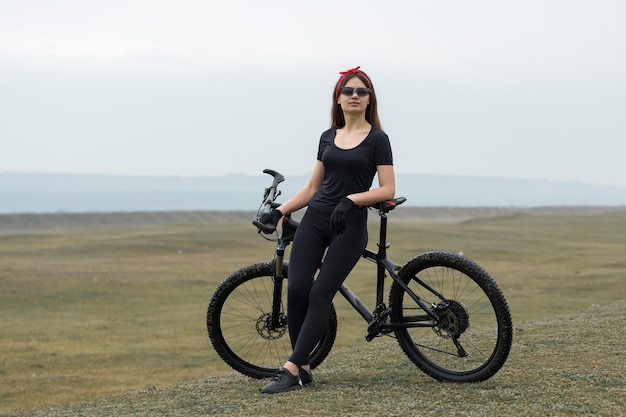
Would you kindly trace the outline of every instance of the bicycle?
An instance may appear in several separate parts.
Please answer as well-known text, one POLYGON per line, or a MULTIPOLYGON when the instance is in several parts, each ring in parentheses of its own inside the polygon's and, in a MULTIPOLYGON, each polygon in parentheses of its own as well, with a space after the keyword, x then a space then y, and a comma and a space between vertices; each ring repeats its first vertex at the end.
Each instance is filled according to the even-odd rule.
MULTIPOLYGON (((475 262, 460 254, 441 251, 427 252, 416 256, 401 266, 388 258, 387 225, 389 212, 407 200, 403 196, 368 207, 380 216, 378 251, 366 249, 361 257, 376 264, 376 308, 371 312, 344 283, 338 291, 367 323, 365 338, 368 342, 379 336, 395 336, 403 352, 424 373, 437 380, 456 382, 477 382, 486 380, 496 374, 507 360, 512 343, 512 319, 506 299, 491 276, 475 262), (392 279, 387 306, 384 301, 386 275, 392 279)), ((289 274, 289 261, 284 259, 285 250, 293 239, 298 223, 289 215, 282 218, 282 231, 276 239, 264 238, 278 243, 270 261, 246 266, 231 274, 216 288, 208 305, 206 320, 208 335, 213 347, 222 359, 235 370, 250 377, 259 379, 273 376, 291 352, 286 311, 286 280, 289 274)), ((273 234, 275 227, 262 224, 257 220, 261 214, 279 206, 274 200, 281 194, 277 187, 285 179, 280 173, 267 169, 262 171, 274 177, 271 186, 266 189, 254 223, 260 233, 273 234)), ((310 354, 311 368, 319 366, 330 352, 337 333, 337 316, 333 303, 325 334, 310 354)))

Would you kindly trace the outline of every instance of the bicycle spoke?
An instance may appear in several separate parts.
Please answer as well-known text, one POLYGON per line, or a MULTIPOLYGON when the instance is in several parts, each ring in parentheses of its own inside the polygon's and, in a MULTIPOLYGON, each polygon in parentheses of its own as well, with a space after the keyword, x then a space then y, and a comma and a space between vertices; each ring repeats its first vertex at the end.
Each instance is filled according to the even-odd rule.
MULTIPOLYGON (((458 255, 442 252, 435 252, 416 258, 401 271, 409 288, 431 307, 432 312, 438 319, 430 318, 433 327, 407 327, 396 330, 399 343, 409 358, 425 372, 438 379, 462 381, 485 380, 500 368, 510 349, 510 314, 503 298, 491 278, 474 263, 458 255), (494 287, 487 292, 486 286, 494 287)), ((423 323, 425 314, 419 314, 421 308, 398 284, 392 287, 390 304, 394 307, 392 317, 394 321, 404 323, 423 323)))
MULTIPOLYGON (((272 317, 275 282, 271 264, 259 264, 244 268, 232 274, 216 291, 207 310, 207 330, 213 346, 221 357, 236 370, 253 377, 268 377, 273 375, 291 353, 291 344, 287 327, 287 318, 284 300, 286 300, 286 284, 281 290, 278 316, 272 317)), ((329 321, 327 333, 311 354, 311 365, 316 366, 328 355, 334 341, 336 329, 336 314, 333 307, 329 321)))

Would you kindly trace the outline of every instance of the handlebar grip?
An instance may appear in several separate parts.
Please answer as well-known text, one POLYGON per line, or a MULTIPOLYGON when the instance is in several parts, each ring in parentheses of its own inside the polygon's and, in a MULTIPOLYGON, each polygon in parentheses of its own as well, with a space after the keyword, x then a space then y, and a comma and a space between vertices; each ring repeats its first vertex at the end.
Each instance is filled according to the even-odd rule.
POLYGON ((272 209, 277 208, 281 204, 275 203, 275 199, 280 193, 277 188, 278 184, 284 181, 284 176, 276 171, 269 169, 264 169, 263 172, 272 176, 273 180, 272 185, 265 190, 264 200, 259 211, 257 213, 257 218, 252 223, 262 232, 266 234, 273 234, 276 230, 276 226, 272 224, 265 224, 260 222, 259 219, 263 213, 270 213, 272 209))
POLYGON ((273 182, 272 187, 275 187, 280 183, 284 181, 284 176, 276 171, 269 169, 264 169, 263 172, 270 175, 274 178, 273 182))
POLYGON ((257 220, 254 220, 252 223, 261 231, 266 234, 271 234, 275 232, 277 227, 271 224, 264 224, 257 220))

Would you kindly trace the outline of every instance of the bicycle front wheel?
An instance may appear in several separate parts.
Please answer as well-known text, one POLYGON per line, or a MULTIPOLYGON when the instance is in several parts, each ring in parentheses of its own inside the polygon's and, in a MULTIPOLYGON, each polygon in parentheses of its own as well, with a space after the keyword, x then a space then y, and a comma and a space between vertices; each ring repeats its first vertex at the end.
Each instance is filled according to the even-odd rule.
POLYGON ((457 254, 445 252, 429 252, 416 257, 400 269, 399 276, 412 292, 428 305, 439 320, 430 317, 399 284, 394 283, 390 291, 390 305, 392 309, 392 322, 401 325, 395 331, 398 342, 409 359, 429 376, 441 381, 464 382, 484 381, 494 375, 504 364, 509 354, 512 343, 512 320, 506 300, 495 282, 486 271, 469 259, 457 254))
MULTIPOLYGON (((255 378, 272 377, 290 356, 292 348, 288 331, 288 320, 286 310, 286 302, 287 280, 283 278, 278 279, 274 277, 272 263, 260 263, 243 268, 233 273, 222 282, 215 291, 208 305, 206 320, 208 335, 213 347, 222 359, 235 370, 245 375, 255 378), (272 317, 272 309, 275 292, 280 295, 278 317, 272 317)), ((313 369, 324 360, 330 351, 335 339, 337 328, 337 315, 332 305, 326 332, 310 354, 310 364, 313 369)))

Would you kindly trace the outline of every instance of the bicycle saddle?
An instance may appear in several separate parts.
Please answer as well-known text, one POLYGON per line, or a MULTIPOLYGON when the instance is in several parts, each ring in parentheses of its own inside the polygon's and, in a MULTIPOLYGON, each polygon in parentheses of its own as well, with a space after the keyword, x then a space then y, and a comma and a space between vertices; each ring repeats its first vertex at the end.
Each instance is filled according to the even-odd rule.
POLYGON ((387 213, 392 210, 397 206, 401 205, 402 204, 406 201, 406 197, 398 197, 391 200, 388 200, 369 206, 380 211, 384 213, 387 213))

